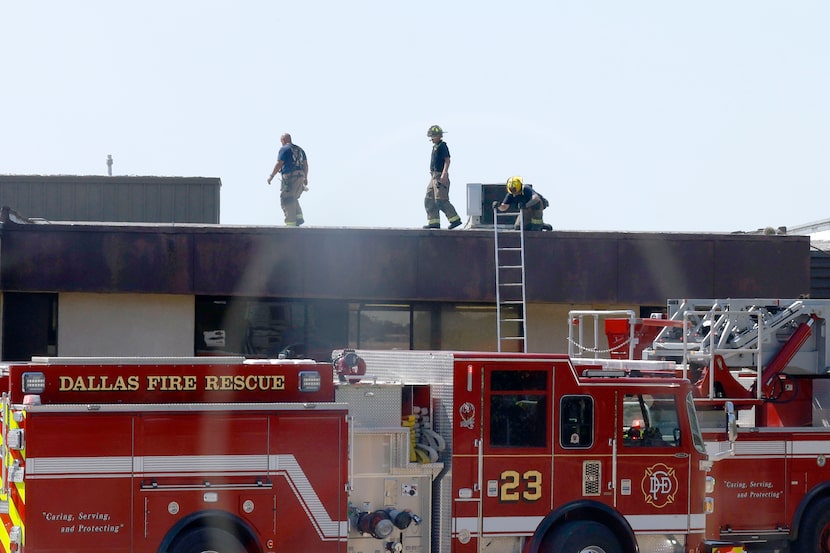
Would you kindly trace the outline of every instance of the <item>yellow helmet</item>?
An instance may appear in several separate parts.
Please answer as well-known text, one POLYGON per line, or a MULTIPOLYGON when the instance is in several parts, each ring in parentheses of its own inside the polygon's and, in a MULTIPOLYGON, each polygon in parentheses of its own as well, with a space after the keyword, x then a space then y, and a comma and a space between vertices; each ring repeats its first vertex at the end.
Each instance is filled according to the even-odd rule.
POLYGON ((429 127, 427 134, 428 137, 438 136, 442 136, 444 132, 441 127, 437 125, 432 125, 434 126, 429 127))
POLYGON ((508 179, 506 185, 507 190, 509 194, 513 195, 517 195, 521 193, 523 188, 523 181, 521 176, 513 176, 508 179))

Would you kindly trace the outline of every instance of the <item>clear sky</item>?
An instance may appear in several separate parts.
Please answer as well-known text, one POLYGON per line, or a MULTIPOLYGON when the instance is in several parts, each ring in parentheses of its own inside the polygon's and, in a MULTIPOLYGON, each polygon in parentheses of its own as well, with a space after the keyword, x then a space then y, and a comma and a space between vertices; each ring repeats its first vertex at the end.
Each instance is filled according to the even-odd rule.
POLYGON ((266 185, 283 132, 289 131, 310 157, 310 190, 301 198, 308 226, 419 227, 426 223, 423 204, 431 145, 425 134, 430 124, 442 125, 452 156, 451 199, 466 221, 466 182, 500 183, 517 173, 552 201, 544 216, 557 230, 696 232, 749 231, 768 226, 792 226, 830 218, 830 1, 700 0, 694 2, 599 0, 490 1, 190 0, 99 1, 31 0, 0 3, 0 107, 0 174, 106 175, 106 155, 114 156, 114 175, 221 177, 221 223, 237 225, 282 225, 277 186, 266 185))

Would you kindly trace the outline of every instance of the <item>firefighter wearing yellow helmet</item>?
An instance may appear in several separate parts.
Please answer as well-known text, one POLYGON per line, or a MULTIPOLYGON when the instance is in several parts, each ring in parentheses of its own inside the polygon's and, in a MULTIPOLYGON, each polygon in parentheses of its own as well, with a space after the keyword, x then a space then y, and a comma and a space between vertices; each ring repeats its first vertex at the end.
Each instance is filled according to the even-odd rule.
POLYGON ((551 226, 544 223, 543 218, 543 210, 550 204, 542 195, 534 191, 530 185, 525 185, 521 176, 511 176, 506 183, 507 194, 501 202, 493 201, 493 208, 503 212, 509 209, 511 205, 516 205, 520 211, 514 224, 514 228, 518 230, 523 224, 524 230, 552 230, 551 226))
POLYGON ((449 194, 450 182, 448 174, 450 163, 450 153, 447 145, 443 140, 443 129, 436 124, 428 128, 427 136, 433 143, 430 165, 430 180, 427 187, 424 205, 429 223, 422 228, 429 229, 440 229, 440 212, 443 211, 447 218, 449 224, 448 228, 453 229, 461 225, 461 220, 456 210, 449 200, 449 194))

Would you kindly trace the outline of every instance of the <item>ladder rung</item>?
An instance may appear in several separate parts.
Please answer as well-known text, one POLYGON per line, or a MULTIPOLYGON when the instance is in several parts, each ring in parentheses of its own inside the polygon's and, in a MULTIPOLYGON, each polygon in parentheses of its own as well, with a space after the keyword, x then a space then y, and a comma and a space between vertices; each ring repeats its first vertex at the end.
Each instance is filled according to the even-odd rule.
POLYGON ((523 267, 520 265, 504 265, 497 267, 500 269, 519 269, 523 267))
POLYGON ((521 248, 519 247, 502 247, 497 249, 499 250, 497 251, 521 251, 521 248))
POLYGON ((500 286, 507 287, 512 287, 521 286, 524 284, 520 282, 518 283, 500 283, 500 286))
POLYGON ((523 322, 526 320, 523 318, 509 318, 507 319, 501 319, 500 323, 501 322, 523 322))
POLYGON ((499 302, 502 305, 520 305, 524 303, 523 301, 519 300, 508 300, 499 302))
POLYGON ((524 340, 524 337, 520 336, 516 336, 518 337, 502 337, 501 340, 524 340))

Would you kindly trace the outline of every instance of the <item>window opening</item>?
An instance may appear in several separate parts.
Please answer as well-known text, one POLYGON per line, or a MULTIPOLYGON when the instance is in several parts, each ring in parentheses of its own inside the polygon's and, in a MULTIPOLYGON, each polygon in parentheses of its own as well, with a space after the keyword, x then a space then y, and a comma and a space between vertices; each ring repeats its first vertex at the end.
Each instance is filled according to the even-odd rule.
POLYGON ((624 394, 623 401, 622 434, 624 447, 680 447, 681 439, 676 399, 672 394, 624 394))
POLYGON ((490 376, 490 426, 489 435, 491 447, 522 448, 544 448, 547 444, 548 429, 547 400, 547 371, 493 371, 490 376))
POLYGON ((561 399, 560 406, 560 445, 564 448, 587 448, 593 446, 594 436, 593 426, 594 418, 594 408, 593 397, 579 395, 581 396, 566 396, 561 399))

